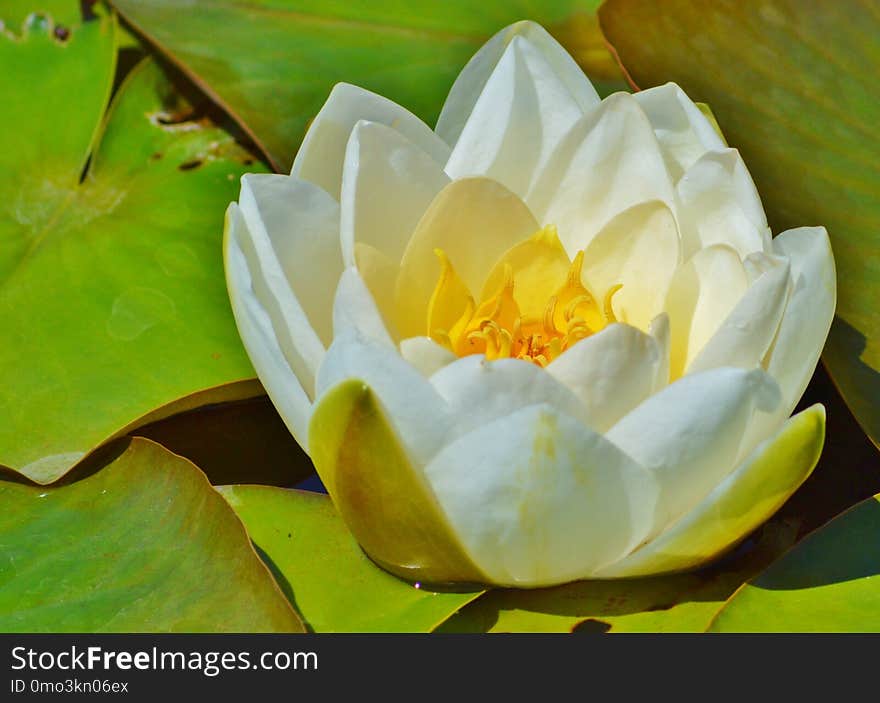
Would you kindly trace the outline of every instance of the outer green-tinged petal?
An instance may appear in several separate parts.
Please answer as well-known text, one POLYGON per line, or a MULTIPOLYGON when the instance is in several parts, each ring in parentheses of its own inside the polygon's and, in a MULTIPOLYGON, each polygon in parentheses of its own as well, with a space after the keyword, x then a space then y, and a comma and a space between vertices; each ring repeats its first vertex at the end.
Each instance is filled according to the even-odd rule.
POLYGON ((412 464, 395 431, 389 423, 377 398, 363 381, 351 379, 335 387, 323 397, 315 410, 309 432, 310 454, 325 485, 351 531, 368 554, 386 568, 407 579, 434 582, 486 582, 486 577, 475 565, 448 524, 422 472, 412 464))
POLYGON ((396 264, 402 257, 408 241, 421 217, 439 191, 449 182, 441 164, 394 128, 381 123, 362 121, 356 124, 347 145, 342 177, 340 231, 344 259, 347 266, 355 265, 355 242, 369 245, 388 257, 396 264))
POLYGON ((646 331, 650 323, 663 309, 663 301, 671 280, 680 262, 679 237, 675 216, 664 202, 652 201, 634 206, 614 216, 592 240, 585 250, 583 276, 598 300, 617 284, 624 286, 613 295, 612 304, 617 319, 646 331))
POLYGON ((825 409, 817 404, 791 418, 776 434, 757 447, 745 461, 692 510, 650 543, 596 575, 605 578, 630 577, 688 569, 710 560, 741 540, 771 516, 806 479, 815 467, 823 446, 825 430, 825 409))
POLYGON ((350 135, 357 122, 364 120, 382 123, 394 128, 441 164, 448 158, 449 150, 445 143, 431 131, 429 127, 407 110, 386 98, 349 84, 339 83, 332 90, 326 102, 314 119, 294 160, 291 175, 311 182, 321 187, 338 201, 340 194, 346 147, 350 135))
POLYGON ((474 295, 480 291, 485 278, 494 264, 506 250, 539 230, 538 222, 519 197, 497 182, 486 178, 469 178, 452 182, 438 194, 420 221, 407 246, 401 265, 400 275, 396 283, 396 297, 398 316, 398 331, 403 338, 427 334, 426 323, 426 309, 441 269, 434 249, 440 248, 447 254, 460 278, 474 295))
POLYGON ((743 436, 751 423, 763 419, 757 412, 768 413, 776 410, 780 403, 779 390, 771 377, 759 368, 751 371, 723 368, 684 377, 648 399, 627 415, 606 434, 607 438, 645 467, 652 471, 660 486, 660 494, 651 537, 655 536, 704 498, 734 468, 741 453, 743 436))
POLYGON ((447 365, 459 359, 455 354, 428 337, 420 336, 402 340, 399 346, 402 357, 421 372, 424 376, 429 377, 447 365))
POLYGON ((656 339, 629 325, 612 324, 599 332, 578 342, 546 367, 546 372, 577 395, 585 409, 582 413, 585 424, 598 432, 605 432, 658 388, 661 376, 666 366, 665 357, 668 352, 656 339))
POLYGON ((542 222, 556 224, 560 239, 570 256, 583 249, 610 219, 632 205, 651 200, 673 203, 674 197, 673 185, 660 147, 650 122, 639 104, 631 95, 620 93, 606 98, 597 109, 587 114, 576 123, 560 144, 526 199, 535 214, 542 222))
POLYGON ((814 371, 829 331, 836 305, 836 275, 834 261, 827 233, 824 227, 804 227, 783 232, 772 241, 775 253, 789 258, 793 285, 788 303, 767 363, 767 371, 776 378, 783 392, 785 413, 790 412, 802 395, 814 371))
POLYGON ((317 398, 342 382, 355 378, 368 385, 392 418, 403 443, 416 462, 423 465, 439 450, 453 421, 444 400, 418 370, 402 359, 395 346, 379 342, 353 328, 336 337, 325 357, 316 380, 317 398))
POLYGON ((247 261, 239 243, 239 238, 247 227, 237 203, 231 203, 227 209, 224 242, 224 255, 227 287, 237 327, 250 359, 270 398, 289 429, 301 446, 306 446, 308 424, 311 412, 311 400, 290 365, 276 338, 272 322, 253 290, 247 261))
POLYGON ((445 170, 453 179, 468 176, 488 176, 500 182, 521 197, 526 195, 538 169, 545 163, 562 137, 584 113, 576 99, 554 72, 552 65, 544 58, 538 48, 522 36, 516 36, 511 40, 484 87, 455 145, 445 170))
POLYGON ((530 21, 521 21, 507 27, 495 34, 471 59, 456 79, 445 102, 437 123, 436 133, 451 146, 455 145, 484 88, 510 43, 517 37, 525 39, 540 51, 557 76, 584 111, 600 103, 598 95, 583 71, 574 61, 568 53, 542 26, 530 21))
POLYGON ((444 367, 430 378, 430 383, 447 403, 453 422, 451 436, 460 436, 499 418, 527 406, 545 404, 558 411, 584 422, 588 420, 583 404, 570 389, 535 364, 524 360, 506 358, 488 362, 483 355, 468 355, 444 367))
POLYGON ((716 244, 725 244, 734 248, 742 258, 753 252, 770 251, 770 231, 759 195, 748 171, 736 149, 726 149, 707 153, 691 166, 678 182, 676 188, 680 204, 683 247, 687 258, 699 249, 716 244))
POLYGON ((687 374, 722 366, 731 366, 748 369, 759 366, 775 336, 784 312, 790 287, 790 267, 786 259, 758 253, 751 255, 745 262, 748 267, 762 271, 718 329, 687 367, 687 374))
MULTIPOLYGON (((332 340, 331 314, 337 279, 343 270, 338 237, 340 214, 338 205, 323 191, 309 183, 285 176, 269 174, 248 174, 243 176, 239 204, 256 246, 265 247, 265 256, 274 255, 286 276, 287 281, 310 324, 325 346, 332 340)), ((294 339, 300 340, 310 336, 310 329, 292 329, 294 339)), ((272 275, 266 270, 267 286, 272 275)))
POLYGON ((613 561, 641 542, 649 533, 657 486, 650 474, 602 436, 545 404, 527 407, 473 431, 445 447, 424 470, 457 535, 492 583, 528 587, 556 584, 588 576, 594 570, 613 561))
POLYGON ((675 83, 668 83, 664 85, 637 92, 633 95, 649 118, 666 157, 671 175, 676 179, 707 151, 721 149, 726 146, 715 128, 695 103, 675 83))
POLYGON ((701 250, 677 270, 670 284, 664 307, 670 318, 670 371, 672 380, 678 378, 716 332, 741 299, 748 286, 747 275, 738 255, 732 248, 722 245, 715 245, 701 250))

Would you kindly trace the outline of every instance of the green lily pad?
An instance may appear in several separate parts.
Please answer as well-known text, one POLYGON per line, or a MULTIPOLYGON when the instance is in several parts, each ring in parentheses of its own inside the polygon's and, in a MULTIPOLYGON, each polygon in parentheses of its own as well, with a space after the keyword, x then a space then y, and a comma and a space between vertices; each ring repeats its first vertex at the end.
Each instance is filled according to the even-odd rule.
POLYGON ((720 611, 712 623, 711 631, 745 632, 880 632, 880 495, 860 503, 811 534, 765 571, 738 590, 720 611))
POLYGON ((132 440, 128 447, 110 446, 117 454, 105 466, 84 480, 50 488, 0 480, 0 632, 263 631, 302 632, 301 622, 254 551, 239 520, 195 466, 147 440, 132 440))
POLYGON ((293 604, 309 626, 316 632, 409 632, 430 631, 459 609, 480 596, 483 591, 443 592, 406 582, 380 569, 362 552, 326 495, 302 491, 259 486, 225 486, 218 489, 243 521, 251 537, 293 604))
POLYGON ((794 542, 797 531, 795 524, 776 520, 765 525, 758 535, 721 563, 697 572, 638 579, 576 582, 558 587, 525 591, 506 589, 491 591, 445 622, 438 630, 444 632, 573 632, 599 633, 638 632, 703 632, 728 597, 745 581, 759 571, 794 542))
POLYGON ((490 36, 508 24, 527 18, 540 22, 563 43, 595 81, 599 92, 609 93, 627 88, 599 33, 594 11, 599 0, 506 0, 486 0, 476 6, 472 0, 426 3, 412 6, 392 0, 356 3, 339 0, 254 0, 244 5, 233 0, 217 0, 186 9, 173 0, 113 0, 113 5, 134 26, 234 115, 251 133, 278 170, 288 170, 307 126, 338 81, 353 83, 397 101, 433 126, 449 88, 465 63, 490 36))
POLYGON ((831 239, 838 271, 838 313, 823 357, 851 409, 876 445, 880 440, 880 261, 880 182, 877 171, 880 149, 875 129, 880 119, 880 88, 876 80, 880 59, 876 38, 880 32, 880 13, 871 2, 800 2, 796 0, 769 0, 719 3, 712 0, 673 0, 660 4, 629 0, 608 0, 599 12, 602 27, 632 78, 641 88, 676 80, 692 98, 710 103, 730 145, 739 148, 757 184, 775 232, 799 225, 826 225, 831 239))
POLYGON ((0 463, 44 484, 56 480, 96 446, 141 424, 183 409, 262 394, 237 334, 224 285, 221 250, 224 208, 237 194, 240 174, 259 168, 228 134, 214 127, 178 95, 157 65, 148 61, 135 68, 123 83, 102 126, 114 71, 116 21, 107 14, 97 20, 69 25, 63 42, 56 35, 52 18, 32 16, 20 35, 0 33, 0 92, 4 103, 0 115, 0 329, 4 330, 0 353, 0 463))

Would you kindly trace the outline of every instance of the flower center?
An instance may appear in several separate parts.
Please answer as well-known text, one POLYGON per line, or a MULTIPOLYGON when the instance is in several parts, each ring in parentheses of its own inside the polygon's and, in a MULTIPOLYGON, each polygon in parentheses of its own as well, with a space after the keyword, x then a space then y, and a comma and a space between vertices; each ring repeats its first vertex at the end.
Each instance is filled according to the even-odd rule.
POLYGON ((490 360, 502 358, 520 358, 544 367, 574 344, 616 320, 611 305, 612 298, 621 285, 615 285, 605 292, 601 306, 581 280, 584 251, 579 252, 571 262, 559 241, 555 227, 550 225, 506 252, 495 265, 486 280, 478 304, 454 269, 452 263, 442 249, 434 250, 441 263, 441 271, 429 304, 427 324, 428 336, 460 356, 483 354, 490 360))

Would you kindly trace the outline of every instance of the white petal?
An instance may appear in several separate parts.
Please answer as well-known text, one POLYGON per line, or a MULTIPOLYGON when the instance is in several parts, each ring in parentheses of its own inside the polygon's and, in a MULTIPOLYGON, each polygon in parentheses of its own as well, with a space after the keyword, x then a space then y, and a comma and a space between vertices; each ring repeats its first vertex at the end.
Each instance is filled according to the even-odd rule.
POLYGON ((685 257, 689 256, 699 249, 716 244, 725 244, 734 248, 742 258, 753 252, 769 251, 769 228, 760 198, 750 175, 736 149, 708 152, 692 165, 676 185, 680 206, 679 213, 685 257))
POLYGON ((784 311, 790 286, 790 267, 786 259, 755 252, 744 262, 746 269, 757 266, 763 270, 714 334, 687 367, 686 373, 693 373, 722 366, 738 367, 747 369, 759 366, 774 338, 784 311))
POLYGON ((586 425, 598 432, 605 432, 627 413, 657 390, 659 376, 665 368, 664 355, 656 339, 629 325, 613 324, 599 332, 578 342, 546 367, 546 372, 573 392, 584 405, 585 411, 582 416, 586 425))
POLYGON ((756 412, 772 413, 780 403, 779 390, 772 378, 761 370, 745 370, 722 368, 684 377, 648 399, 616 424, 606 435, 609 440, 652 472, 660 485, 660 493, 652 536, 656 534, 703 499, 735 466, 744 435, 756 412))
POLYGON ((605 99, 597 109, 581 118, 564 138, 540 175, 526 200, 541 222, 556 225, 562 242, 570 256, 583 249, 611 218, 633 205, 651 200, 659 200, 669 204, 674 202, 673 185, 651 124, 636 100, 630 94, 618 93, 605 99))
POLYGON ((678 229, 672 211, 662 202, 652 201, 634 206, 613 217, 592 240, 585 250, 583 276, 589 287, 600 300, 609 289, 618 284, 623 286, 614 296, 612 301, 613 309, 618 320, 646 331, 652 319, 663 310, 663 303, 671 280, 680 262, 678 229))
POLYGON ((744 294, 748 286, 747 275, 738 255, 733 249, 722 245, 715 245, 699 251, 677 270, 670 284, 665 303, 665 309, 670 318, 671 367, 670 371, 672 380, 678 378, 720 327, 744 294))
POLYGON ((427 334, 426 309, 440 274, 440 265, 434 250, 440 248, 447 254, 459 276, 474 296, 478 295, 485 279, 498 259, 511 247, 537 231, 540 226, 522 200, 499 183, 485 178, 470 178, 452 182, 438 194, 422 218, 409 242, 402 261, 400 275, 396 283, 397 328, 402 338, 427 334))
POLYGON ((294 160, 291 175, 311 182, 321 187, 337 200, 339 199, 345 150, 351 132, 357 122, 363 120, 383 123, 394 128, 442 165, 449 156, 448 146, 426 125, 406 109, 383 97, 349 84, 339 83, 332 90, 326 102, 314 119, 294 160))
POLYGON ((783 393, 787 416, 799 400, 813 374, 832 322, 836 305, 836 276, 834 259, 825 227, 804 227, 783 232, 773 240, 773 248, 776 253, 789 259, 793 284, 789 300, 767 362, 767 371, 777 379, 783 393))
POLYGON ((724 149, 726 145, 711 123, 679 86, 673 83, 663 85, 637 92, 633 95, 647 114, 666 156, 672 175, 676 179, 707 151, 724 149))
POLYGON ((657 316, 651 323, 649 329, 649 333, 654 339, 660 351, 660 361, 658 365, 654 393, 669 384, 670 378, 670 352, 671 348, 670 329, 668 314, 664 312, 657 316))
MULTIPOLYGON (((310 183, 282 175, 264 174, 245 174, 241 180, 240 207, 254 241, 259 241, 261 253, 267 245, 274 253, 300 306, 324 345, 328 345, 332 338, 332 307, 337 282, 342 271, 342 264, 339 241, 339 208, 336 202, 323 191, 310 183)), ((271 258, 269 250, 265 249, 265 255, 271 258)), ((294 330, 295 336, 301 334, 299 330, 294 330)))
POLYGON ((340 382, 350 379, 359 379, 366 383, 381 401, 393 424, 399 430, 401 440, 416 463, 425 464, 442 446, 453 420, 443 400, 427 380, 402 358, 395 347, 376 342, 352 327, 335 339, 324 358, 317 376, 316 387, 318 399, 327 391, 340 382))
POLYGON ((355 242, 366 244, 385 255, 394 263, 399 262, 418 222, 436 195, 449 181, 438 163, 396 130, 381 123, 361 121, 354 127, 346 149, 340 201, 340 226, 343 257, 347 266, 355 265, 355 242))
POLYGON ((303 447, 307 446, 308 429, 311 412, 311 401, 289 364, 276 339, 271 320, 254 293, 247 261, 238 241, 242 234, 247 237, 245 222, 238 205, 232 202, 227 212, 227 222, 224 240, 224 257, 227 287, 238 330, 249 357, 266 391, 292 435, 303 447))
POLYGON ((598 95, 582 70, 561 45, 541 26, 531 21, 521 21, 500 30, 473 56, 457 78, 446 100, 437 123, 436 133, 452 147, 456 144, 467 120, 492 74, 508 46, 516 37, 523 37, 538 49, 581 108, 586 111, 599 103, 598 95))
POLYGON ((525 196, 538 169, 544 164, 562 137, 583 114, 583 110, 537 47, 519 35, 511 40, 484 87, 462 131, 445 168, 452 179, 468 176, 487 176, 500 182, 521 197, 525 196))
POLYGON ((480 428, 445 447, 424 470, 449 521, 476 563, 495 583, 519 586, 543 586, 584 578, 594 570, 615 560, 647 535, 657 489, 650 475, 603 437, 547 405, 530 406, 480 428))
POLYGON ((386 329, 395 339, 399 338, 396 323, 396 314, 395 285, 400 273, 400 266, 399 261, 394 260, 374 247, 361 242, 354 242, 354 257, 359 275, 365 285, 382 317, 386 329))
POLYGON ((402 357, 409 363, 420 371, 425 377, 429 377, 444 367, 458 359, 455 354, 428 337, 423 336, 407 338, 401 341, 399 346, 402 357))
POLYGON ((635 577, 692 568, 717 556, 744 538, 776 512, 813 471, 821 451, 824 438, 824 407, 815 405, 790 419, 777 433, 759 446, 698 505, 658 537, 619 562, 604 569, 596 576, 603 578, 635 577))
POLYGON ((394 348, 394 344, 386 328, 380 312, 357 269, 350 267, 344 271, 339 281, 333 308, 333 322, 334 336, 344 335, 348 329, 356 329, 363 335, 380 344, 394 348))
POLYGON ((482 425, 529 405, 544 404, 582 421, 587 419, 585 409, 573 392, 536 364, 518 359, 501 359, 488 362, 483 355, 470 355, 459 359, 441 369, 429 379, 431 384, 444 399, 455 419, 453 431, 455 435, 464 434, 482 425))
MULTIPOLYGON (((318 336, 290 285, 271 240, 256 211, 253 198, 249 196, 248 178, 244 177, 242 185, 242 200, 245 205, 238 208, 241 213, 244 225, 238 228, 237 239, 238 245, 246 260, 252 289, 260 305, 271 321, 275 338, 300 383, 310 398, 314 398, 314 378, 325 351, 324 344, 318 336), (246 214, 245 206, 253 213, 249 219, 246 214)), ((317 208, 302 212, 304 220, 301 224, 302 229, 320 231, 327 220, 327 212, 317 208), (312 216, 316 219, 317 225, 309 221, 312 216)))

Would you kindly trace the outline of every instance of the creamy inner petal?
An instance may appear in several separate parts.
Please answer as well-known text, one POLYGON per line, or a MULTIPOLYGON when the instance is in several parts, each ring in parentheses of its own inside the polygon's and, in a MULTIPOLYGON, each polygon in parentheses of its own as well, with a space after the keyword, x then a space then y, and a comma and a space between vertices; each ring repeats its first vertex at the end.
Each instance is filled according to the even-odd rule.
POLYGON ((671 83, 637 92, 633 95, 645 111, 652 125, 666 157, 671 175, 676 179, 707 151, 725 148, 725 143, 708 120, 678 85, 671 83))
POLYGON ((652 200, 659 200, 668 204, 674 203, 674 189, 662 152, 650 122, 639 104, 630 94, 618 93, 606 98, 597 109, 583 116, 565 136, 541 172, 525 200, 541 222, 556 224, 562 242, 570 256, 583 249, 614 216, 633 205, 652 200))
POLYGON ((770 251, 770 230, 758 192, 737 150, 726 149, 706 153, 690 167, 676 185, 680 206, 684 254, 688 257, 698 250, 716 244, 725 244, 735 249, 742 259, 752 252, 770 251))
POLYGON ((361 121, 354 127, 346 149, 342 180, 340 207, 340 234, 343 257, 347 266, 355 265, 357 243, 373 248, 398 264, 419 220, 435 197, 449 182, 440 165, 433 158, 396 130, 381 123, 361 121))
POLYGON ((584 277, 595 290, 604 291, 619 283, 622 287, 612 299, 615 318, 646 331, 650 323, 663 309, 663 302, 672 277, 680 262, 678 230, 673 213, 662 201, 652 201, 631 207, 613 218, 591 241, 584 253, 584 277))
POLYGON ((315 117, 306 134, 292 166, 291 175, 318 185, 335 199, 339 200, 346 147, 350 134, 358 121, 367 120, 384 124, 394 128, 442 165, 449 157, 449 146, 422 121, 407 110, 386 98, 350 84, 338 83, 334 87, 324 105, 315 117))
POLYGON ((582 115, 583 111, 564 83, 555 74, 553 68, 537 48, 521 35, 512 39, 485 85, 467 120, 445 168, 451 178, 479 175, 491 177, 522 197, 528 192, 537 171, 546 161, 561 138, 582 115))
POLYGON ((748 277, 736 251, 724 245, 714 245, 698 252, 677 270, 670 284, 664 307, 670 318, 670 375, 673 380, 681 376, 689 364, 698 354, 715 333, 742 297, 748 286, 748 277))
POLYGON ((790 268, 787 259, 759 253, 750 254, 744 263, 748 274, 756 276, 743 296, 717 330, 687 367, 686 372, 692 373, 720 366, 733 366, 741 368, 753 368, 760 365, 775 336, 787 302, 790 288, 790 268))
POLYGON ((620 419, 657 390, 665 365, 665 352, 658 340, 631 326, 617 323, 610 325, 596 334, 580 341, 547 366, 546 372, 573 392, 584 406, 583 418, 586 425, 598 432, 606 432, 620 419))
POLYGON ((427 309, 441 269, 436 250, 444 251, 469 290, 479 291, 485 277, 496 260, 512 246, 538 230, 538 223, 521 199, 499 183, 485 178, 469 178, 451 182, 437 195, 419 222, 406 248, 395 285, 395 318, 399 334, 403 338, 427 334, 427 309))
POLYGON ((436 133, 452 147, 456 144, 467 120, 491 76, 510 43, 519 36, 537 48, 584 112, 600 103, 598 95, 583 71, 562 46, 542 27, 534 22, 525 20, 515 23, 497 32, 471 59, 458 76, 445 102, 438 120, 436 133))

